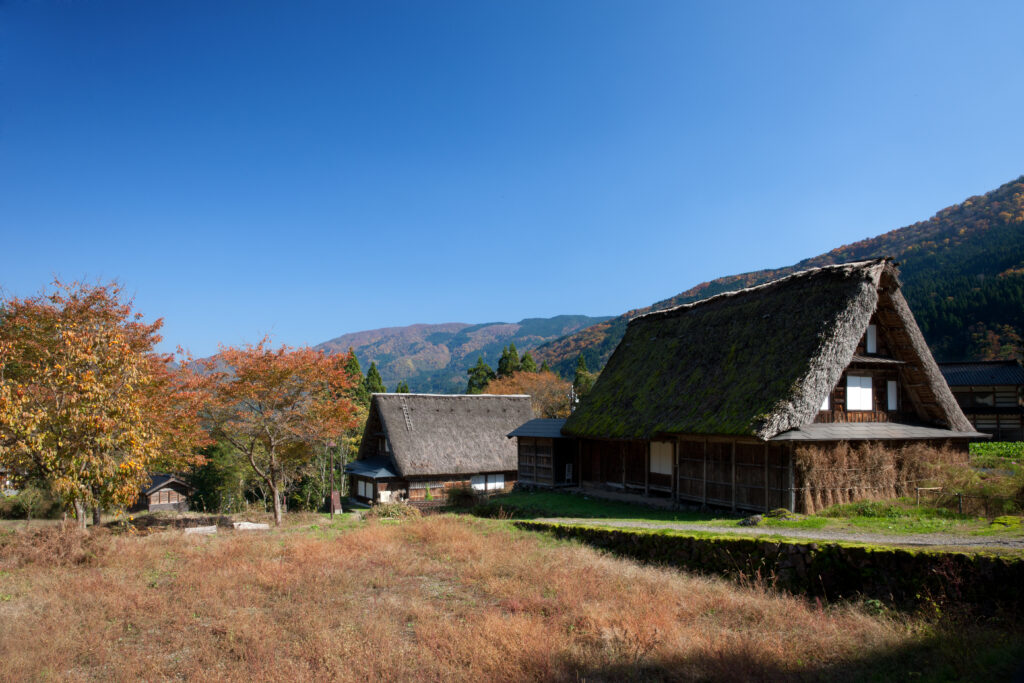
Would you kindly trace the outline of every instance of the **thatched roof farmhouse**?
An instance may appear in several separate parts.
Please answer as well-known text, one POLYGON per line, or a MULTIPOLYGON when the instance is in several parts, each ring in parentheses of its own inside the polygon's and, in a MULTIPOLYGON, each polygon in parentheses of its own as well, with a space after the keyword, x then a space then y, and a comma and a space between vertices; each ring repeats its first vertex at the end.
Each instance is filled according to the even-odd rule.
POLYGON ((345 468, 350 477, 352 494, 359 500, 370 501, 442 499, 445 489, 454 485, 469 485, 479 490, 498 490, 510 487, 516 480, 516 446, 505 437, 509 432, 533 417, 529 396, 400 394, 373 394, 358 458, 345 468))
MULTIPOLYGON (((885 442, 896 465, 907 443, 952 444, 964 452, 968 440, 979 438, 946 385, 901 292, 897 269, 889 260, 874 260, 806 270, 773 282, 634 318, 592 391, 565 423, 561 434, 579 439, 579 467, 582 484, 617 487, 697 502, 750 509, 796 506, 802 490, 797 450, 885 442)), ((866 470, 858 475, 858 490, 867 495, 875 489, 866 470)))

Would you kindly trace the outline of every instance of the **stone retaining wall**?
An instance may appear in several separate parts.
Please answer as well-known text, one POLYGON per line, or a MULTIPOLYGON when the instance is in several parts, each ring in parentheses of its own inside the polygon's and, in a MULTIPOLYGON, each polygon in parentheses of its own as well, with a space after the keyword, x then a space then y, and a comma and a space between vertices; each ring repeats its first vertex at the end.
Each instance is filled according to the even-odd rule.
POLYGON ((559 538, 577 540, 633 559, 742 580, 759 580, 789 592, 832 599, 861 597, 881 600, 895 606, 908 607, 930 602, 939 605, 967 605, 988 613, 1010 613, 1024 609, 1024 558, 851 545, 835 543, 798 543, 754 538, 693 536, 645 530, 624 530, 533 522, 514 522, 518 528, 549 533, 559 538))

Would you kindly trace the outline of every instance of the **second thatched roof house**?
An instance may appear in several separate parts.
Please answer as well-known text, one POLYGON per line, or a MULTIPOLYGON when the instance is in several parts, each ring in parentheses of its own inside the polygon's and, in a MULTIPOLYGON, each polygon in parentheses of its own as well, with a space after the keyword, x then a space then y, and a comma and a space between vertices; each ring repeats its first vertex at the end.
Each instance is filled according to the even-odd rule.
POLYGON ((897 268, 885 259, 806 270, 773 282, 634 318, 595 386, 564 426, 562 434, 578 439, 579 475, 583 484, 623 488, 705 504, 752 510, 782 507, 808 510, 857 497, 902 494, 920 474, 919 459, 940 453, 935 446, 950 444, 963 453, 969 440, 986 437, 975 432, 949 390, 900 291, 897 268), (922 443, 933 449, 923 456, 922 443))
POLYGON ((465 484, 481 492, 509 489, 516 482, 517 462, 516 445, 505 437, 508 433, 533 417, 530 396, 521 395, 442 395, 406 394, 373 394, 358 458, 346 467, 353 497, 364 502, 443 500, 446 488, 465 484))

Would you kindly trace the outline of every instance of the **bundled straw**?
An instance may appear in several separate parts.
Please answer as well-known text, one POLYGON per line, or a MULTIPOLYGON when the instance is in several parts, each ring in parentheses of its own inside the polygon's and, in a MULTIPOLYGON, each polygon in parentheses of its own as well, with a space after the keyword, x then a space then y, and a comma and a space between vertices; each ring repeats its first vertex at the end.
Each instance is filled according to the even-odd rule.
POLYGON ((867 442, 852 446, 844 441, 834 445, 801 447, 796 450, 794 463, 799 479, 798 486, 804 512, 811 514, 833 505, 863 500, 889 499, 912 494, 915 488, 934 475, 939 465, 964 461, 966 457, 945 445, 940 448, 924 443, 910 443, 896 448, 876 442, 867 442))

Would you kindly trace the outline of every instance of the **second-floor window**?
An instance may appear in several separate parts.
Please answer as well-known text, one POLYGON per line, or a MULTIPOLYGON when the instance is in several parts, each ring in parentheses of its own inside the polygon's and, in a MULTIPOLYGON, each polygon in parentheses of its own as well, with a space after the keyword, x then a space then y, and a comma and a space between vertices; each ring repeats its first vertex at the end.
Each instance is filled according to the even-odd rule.
POLYGON ((847 389, 846 406, 847 410, 861 410, 868 411, 873 410, 873 402, 872 379, 870 376, 860 376, 848 375, 847 380, 847 389))

